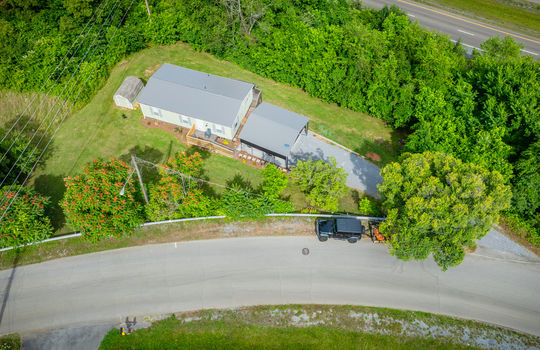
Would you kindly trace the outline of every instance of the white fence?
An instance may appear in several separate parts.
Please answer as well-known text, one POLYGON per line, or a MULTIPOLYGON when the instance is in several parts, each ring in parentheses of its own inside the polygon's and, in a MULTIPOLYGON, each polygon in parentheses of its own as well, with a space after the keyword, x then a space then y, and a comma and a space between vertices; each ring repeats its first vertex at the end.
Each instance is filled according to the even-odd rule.
MULTIPOLYGON (((327 217, 352 218, 360 220, 383 220, 386 218, 376 217, 346 215, 317 214, 307 214, 285 213, 273 213, 265 215, 268 217, 327 217)), ((208 217, 202 217, 190 218, 176 219, 154 222, 150 222, 142 224, 141 226, 149 226, 173 223, 206 220, 223 219, 227 216, 210 216, 208 217)), ((0 249, 0 252, 11 250, 17 248, 59 240, 67 239, 76 237, 80 237, 83 233, 74 233, 44 240, 14 247, 8 247, 0 249)))

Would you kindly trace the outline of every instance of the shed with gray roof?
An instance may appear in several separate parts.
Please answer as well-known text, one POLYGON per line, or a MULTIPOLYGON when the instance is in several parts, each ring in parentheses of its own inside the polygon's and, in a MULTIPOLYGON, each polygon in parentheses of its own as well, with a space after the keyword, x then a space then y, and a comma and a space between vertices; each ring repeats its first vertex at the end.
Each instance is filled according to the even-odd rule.
POLYGON ((154 73, 141 93, 138 100, 145 118, 152 118, 172 124, 190 128, 194 125, 198 131, 208 132, 227 139, 233 138, 249 108, 253 99, 254 84, 242 81, 201 72, 165 63, 159 70, 154 73))
POLYGON ((269 103, 262 102, 250 115, 239 136, 241 143, 241 150, 257 157, 285 168, 289 168, 289 161, 291 154, 291 150, 301 133, 307 133, 309 118, 276 106, 269 103))
POLYGON ((139 79, 133 76, 128 76, 123 82, 116 92, 113 97, 115 104, 119 107, 134 109, 137 98, 140 92, 144 87, 143 82, 139 79))

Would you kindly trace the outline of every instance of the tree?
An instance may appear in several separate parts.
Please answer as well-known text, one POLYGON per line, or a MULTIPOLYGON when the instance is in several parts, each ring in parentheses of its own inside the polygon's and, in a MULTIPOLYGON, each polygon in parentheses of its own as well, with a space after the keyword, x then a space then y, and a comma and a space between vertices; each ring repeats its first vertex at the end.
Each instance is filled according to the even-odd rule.
POLYGON ((130 174, 129 166, 122 161, 112 158, 108 162, 99 158, 90 163, 86 164, 83 173, 74 177, 65 178, 66 192, 61 204, 64 210, 67 221, 73 228, 82 232, 85 239, 96 242, 105 237, 127 235, 131 234, 135 228, 143 223, 143 208, 140 202, 140 196, 133 177, 128 178, 130 174), (122 188, 124 188, 124 194, 120 195, 122 188))
MULTIPOLYGON (((18 183, 22 182, 35 163, 40 152, 39 149, 33 152, 35 146, 31 144, 28 146, 29 139, 25 136, 14 131, 13 133, 0 143, 0 158, 4 157, 0 165, 0 179, 4 181, 4 184, 10 184, 16 181, 18 183)), ((5 130, 0 128, 0 135, 5 135, 5 130)))
POLYGON ((378 187, 384 201, 383 207, 387 213, 386 221, 381 224, 381 233, 390 237, 391 254, 405 261, 412 259, 421 260, 425 259, 432 253, 436 263, 444 270, 461 263, 465 255, 464 246, 472 245, 474 240, 483 237, 497 220, 499 212, 509 207, 511 195, 509 186, 505 184, 502 175, 495 171, 489 171, 472 163, 465 163, 447 154, 425 152, 421 154, 404 153, 400 163, 394 162, 383 168, 381 172, 384 181, 378 187))
POLYGON ((181 175, 194 176, 200 175, 202 161, 202 157, 198 152, 194 152, 191 156, 184 153, 177 153, 175 157, 169 158, 165 164, 161 164, 159 172, 161 176, 157 184, 150 186, 150 199, 149 203, 146 207, 147 216, 154 221, 192 217, 213 215, 215 213, 217 204, 213 199, 205 195, 196 181, 181 175))
POLYGON ((261 188, 261 191, 264 196, 271 198, 278 198, 281 193, 286 187, 289 180, 287 174, 278 169, 274 164, 268 164, 264 169, 262 173, 263 181, 261 188))
POLYGON ((308 161, 299 161, 290 174, 294 182, 299 185, 300 189, 305 193, 309 202, 313 205, 325 210, 332 212, 337 211, 338 207, 338 200, 344 196, 347 192, 346 181, 348 174, 346 174, 343 168, 338 168, 334 157, 330 157, 328 163, 322 160, 314 161, 310 157, 308 161))
POLYGON ((49 218, 45 215, 45 211, 50 202, 48 198, 36 193, 32 188, 15 186, 10 191, 8 185, 0 191, 0 196, 3 200, 0 206, 0 216, 10 206, 0 223, 0 248, 23 245, 43 240, 49 237, 53 230, 49 218), (17 191, 19 192, 15 199, 17 191))

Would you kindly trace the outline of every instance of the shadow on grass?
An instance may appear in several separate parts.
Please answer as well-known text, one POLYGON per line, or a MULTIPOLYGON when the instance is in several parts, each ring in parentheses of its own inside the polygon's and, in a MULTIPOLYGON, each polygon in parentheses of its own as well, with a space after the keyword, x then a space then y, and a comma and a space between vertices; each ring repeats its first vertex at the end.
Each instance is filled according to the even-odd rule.
MULTIPOLYGON (((138 145, 129 150, 127 153, 120 156, 119 159, 123 161, 128 164, 131 164, 131 155, 149 162, 155 164, 165 161, 164 155, 161 151, 151 147, 145 146, 144 148, 138 145)), ((141 175, 143 179, 143 183, 147 186, 151 183, 156 183, 160 178, 158 167, 152 165, 147 163, 142 162, 138 162, 137 164, 141 172, 141 175)))
POLYGON ((236 174, 233 178, 226 181, 226 186, 232 188, 237 187, 247 192, 256 192, 251 183, 248 179, 239 174, 236 174))
POLYGON ((367 157, 371 162, 380 167, 382 167, 391 162, 396 161, 403 150, 408 134, 405 129, 393 129, 391 132, 389 141, 383 140, 362 140, 360 145, 354 148, 353 150, 358 153, 365 156, 370 152, 374 153, 381 157, 380 162, 373 158, 367 157))
POLYGON ((65 216, 60 204, 66 190, 65 186, 64 177, 60 175, 41 175, 34 180, 34 189, 39 193, 50 198, 51 204, 46 210, 46 214, 51 218, 51 222, 55 231, 63 227, 66 221, 65 216))

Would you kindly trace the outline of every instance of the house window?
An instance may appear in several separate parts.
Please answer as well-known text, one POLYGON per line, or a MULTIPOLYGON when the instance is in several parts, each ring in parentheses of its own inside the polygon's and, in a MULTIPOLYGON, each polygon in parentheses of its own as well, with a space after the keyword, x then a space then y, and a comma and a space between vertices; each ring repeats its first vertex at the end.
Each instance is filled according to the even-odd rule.
POLYGON ((225 128, 223 126, 214 124, 213 127, 215 133, 217 133, 224 134, 225 130, 225 128))
POLYGON ((150 106, 150 108, 152 116, 157 117, 162 117, 161 110, 158 108, 157 108, 150 106))
POLYGON ((181 122, 185 124, 190 124, 191 122, 190 118, 186 116, 182 115, 180 115, 181 122))

